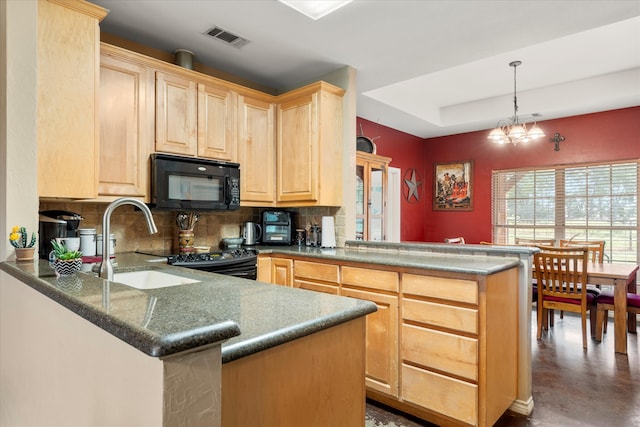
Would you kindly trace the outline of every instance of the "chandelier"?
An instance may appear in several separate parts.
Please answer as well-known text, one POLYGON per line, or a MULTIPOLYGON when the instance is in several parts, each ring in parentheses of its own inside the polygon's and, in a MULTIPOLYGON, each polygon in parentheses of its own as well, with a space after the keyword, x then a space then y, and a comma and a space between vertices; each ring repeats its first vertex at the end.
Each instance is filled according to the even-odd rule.
POLYGON ((496 128, 492 130, 488 136, 489 139, 498 144, 504 144, 510 142, 516 145, 519 143, 525 143, 531 140, 535 140, 545 136, 544 132, 538 127, 533 119, 527 120, 521 123, 518 117, 518 110, 516 86, 516 68, 523 63, 520 61, 513 61, 508 64, 514 69, 514 114, 509 120, 501 120, 497 123, 496 128))

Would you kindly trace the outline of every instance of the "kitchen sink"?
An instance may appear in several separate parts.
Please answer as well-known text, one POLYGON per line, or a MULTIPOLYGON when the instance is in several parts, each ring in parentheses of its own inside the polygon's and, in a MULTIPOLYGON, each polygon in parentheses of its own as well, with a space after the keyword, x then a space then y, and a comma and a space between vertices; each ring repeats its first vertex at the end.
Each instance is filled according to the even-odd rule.
POLYGON ((153 289, 194 283, 198 283, 200 281, 192 279, 156 270, 144 270, 140 271, 115 273, 112 281, 120 283, 139 289, 153 289))

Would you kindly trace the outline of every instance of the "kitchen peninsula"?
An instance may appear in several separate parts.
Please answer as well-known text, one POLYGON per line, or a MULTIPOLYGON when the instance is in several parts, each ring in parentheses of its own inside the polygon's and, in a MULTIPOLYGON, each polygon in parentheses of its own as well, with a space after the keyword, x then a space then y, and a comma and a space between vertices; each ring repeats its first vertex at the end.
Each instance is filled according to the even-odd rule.
POLYGON ((345 248, 325 249, 310 247, 261 247, 258 262, 258 279, 272 283, 369 300, 377 304, 378 311, 367 317, 367 354, 366 381, 368 397, 440 425, 493 425, 506 409, 525 414, 532 412, 530 325, 531 308, 531 259, 535 248, 485 245, 461 245, 348 241, 345 248))
POLYGON ((0 263, 0 307, 2 378, 2 425, 22 425, 215 426, 257 425, 252 420, 261 419, 264 425, 335 425, 337 419, 355 426, 364 419, 365 315, 376 310, 371 302, 292 289, 232 277, 167 266, 146 255, 118 254, 116 272, 146 270, 166 272, 197 282, 162 288, 140 290, 84 272, 58 278, 46 261, 0 263))

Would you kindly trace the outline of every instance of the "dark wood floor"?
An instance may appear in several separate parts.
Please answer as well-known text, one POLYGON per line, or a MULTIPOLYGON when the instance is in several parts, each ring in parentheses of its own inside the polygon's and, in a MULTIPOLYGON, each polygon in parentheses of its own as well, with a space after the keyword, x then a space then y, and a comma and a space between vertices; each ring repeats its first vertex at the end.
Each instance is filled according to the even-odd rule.
MULTIPOLYGON (((535 310, 532 319, 532 365, 534 409, 530 417, 507 412, 495 425, 502 427, 540 426, 585 427, 617 427, 640 426, 640 347, 637 334, 628 334, 628 355, 622 355, 614 353, 613 324, 611 319, 608 332, 600 343, 590 339, 586 352, 582 347, 580 318, 568 313, 561 320, 556 313, 555 326, 545 333, 539 342, 536 338, 535 310)), ((373 402, 368 402, 367 412, 371 419, 367 425, 378 426, 419 427, 432 425, 378 406, 373 402)))

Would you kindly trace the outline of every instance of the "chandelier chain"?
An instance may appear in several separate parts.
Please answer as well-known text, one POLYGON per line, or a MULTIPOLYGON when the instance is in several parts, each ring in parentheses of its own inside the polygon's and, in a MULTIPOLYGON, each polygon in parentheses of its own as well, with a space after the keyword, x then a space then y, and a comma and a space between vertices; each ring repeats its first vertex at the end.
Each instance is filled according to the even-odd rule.
POLYGON ((514 120, 515 124, 518 124, 518 114, 517 93, 517 77, 516 79, 517 66, 520 65, 520 61, 515 61, 509 64, 513 66, 514 72, 514 120))

